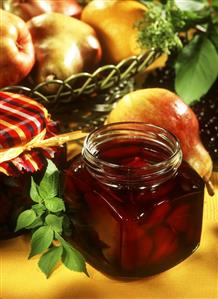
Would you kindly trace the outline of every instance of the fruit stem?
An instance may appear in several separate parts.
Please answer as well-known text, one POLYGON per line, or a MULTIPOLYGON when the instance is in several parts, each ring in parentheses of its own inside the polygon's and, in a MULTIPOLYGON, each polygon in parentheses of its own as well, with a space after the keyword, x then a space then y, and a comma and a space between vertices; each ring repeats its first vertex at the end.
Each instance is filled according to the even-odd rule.
POLYGON ((205 182, 206 187, 209 195, 212 196, 215 194, 214 189, 213 183, 211 182, 212 181, 204 178, 203 178, 205 182))

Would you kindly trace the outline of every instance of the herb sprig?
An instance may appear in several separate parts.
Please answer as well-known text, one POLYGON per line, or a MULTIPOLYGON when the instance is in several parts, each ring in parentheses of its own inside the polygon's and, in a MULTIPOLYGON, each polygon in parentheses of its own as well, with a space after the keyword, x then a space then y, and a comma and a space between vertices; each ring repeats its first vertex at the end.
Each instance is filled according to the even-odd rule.
POLYGON ((205 94, 206 94, 218 77, 218 0, 167 0, 162 3, 155 1, 150 1, 140 0, 146 5, 148 9, 143 18, 136 25, 138 32, 138 43, 142 49, 153 48, 158 51, 163 52, 168 54, 168 60, 171 60, 173 68, 175 69, 175 90, 184 100, 187 104, 191 104, 194 100, 198 100, 205 94))
POLYGON ((78 250, 65 240, 63 236, 69 234, 70 222, 65 212, 66 210, 64 201, 59 196, 60 191, 59 184, 59 172, 56 166, 51 160, 47 160, 48 162, 46 170, 41 180, 38 185, 32 177, 31 180, 30 196, 33 202, 33 204, 31 208, 24 211, 20 214, 17 220, 16 231, 23 229, 31 230, 31 248, 29 258, 39 254, 42 254, 39 260, 38 265, 41 270, 46 276, 48 278, 59 262, 62 261, 65 266, 71 270, 81 272, 83 272, 88 275, 86 268, 85 260, 78 250))

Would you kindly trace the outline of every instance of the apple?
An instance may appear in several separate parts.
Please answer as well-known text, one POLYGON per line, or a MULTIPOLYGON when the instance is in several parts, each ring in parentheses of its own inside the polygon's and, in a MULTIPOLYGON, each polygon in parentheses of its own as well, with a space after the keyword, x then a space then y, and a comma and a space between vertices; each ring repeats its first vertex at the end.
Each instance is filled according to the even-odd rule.
POLYGON ((119 100, 107 118, 106 122, 108 123, 124 121, 136 121, 145 122, 160 126, 168 130, 172 133, 179 139, 184 158, 206 182, 209 181, 212 171, 213 166, 211 158, 209 154, 204 147, 200 139, 199 128, 199 124, 196 115, 188 105, 176 94, 166 89, 160 88, 149 88, 145 89, 142 89, 131 92, 119 100))
POLYGON ((28 75, 32 68, 35 62, 34 48, 33 46, 32 39, 26 24, 22 19, 17 16, 13 14, 0 9, 0 49, 0 88, 10 85, 16 84, 28 75))
POLYGON ((65 14, 70 16, 79 17, 81 13, 82 9, 82 8, 76 0, 63 0, 59 1, 55 0, 4 0, 3 5, 4 9, 19 16, 24 20, 26 21, 33 17, 44 13, 51 12, 57 12, 65 14))

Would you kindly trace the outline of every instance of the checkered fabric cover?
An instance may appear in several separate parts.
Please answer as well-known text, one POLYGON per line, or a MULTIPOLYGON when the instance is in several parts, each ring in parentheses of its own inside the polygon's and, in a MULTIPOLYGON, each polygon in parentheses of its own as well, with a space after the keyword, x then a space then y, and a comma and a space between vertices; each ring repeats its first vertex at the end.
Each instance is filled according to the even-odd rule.
MULTIPOLYGON (((56 124, 50 120, 47 110, 40 104, 24 95, 7 92, 0 92, 0 150, 9 148, 25 144, 32 140, 37 135, 45 129, 46 129, 45 139, 54 136, 57 131, 56 124)), ((7 175, 18 175, 25 172, 34 172, 42 168, 45 164, 45 157, 52 158, 55 152, 55 148, 51 148, 43 149, 38 148, 23 152, 18 157, 6 162, 0 163, 0 172, 1 172, 7 175)))

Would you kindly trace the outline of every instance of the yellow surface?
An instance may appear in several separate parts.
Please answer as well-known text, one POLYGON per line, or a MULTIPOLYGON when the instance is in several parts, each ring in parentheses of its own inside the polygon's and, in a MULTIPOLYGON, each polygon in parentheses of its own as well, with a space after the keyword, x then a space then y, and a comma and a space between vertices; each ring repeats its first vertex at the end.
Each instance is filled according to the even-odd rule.
POLYGON ((0 298, 3 299, 102 299, 166 299, 176 298, 180 299, 185 298, 189 299, 204 298, 213 299, 218 298, 218 172, 212 177, 216 190, 215 196, 209 197, 206 191, 205 200, 202 239, 199 249, 191 256, 183 262, 171 269, 158 275, 131 282, 124 282, 111 279, 105 276, 88 265, 89 278, 83 274, 72 272, 61 265, 57 268, 50 278, 46 279, 37 266, 38 257, 27 260, 29 249, 28 239, 24 236, 9 240, 0 242, 0 298))

